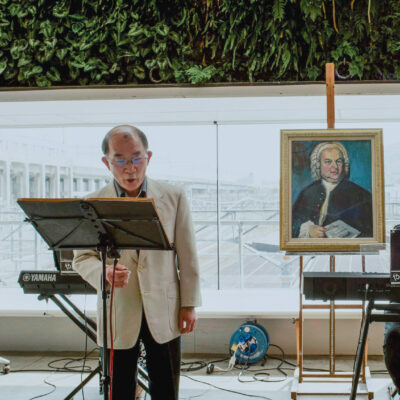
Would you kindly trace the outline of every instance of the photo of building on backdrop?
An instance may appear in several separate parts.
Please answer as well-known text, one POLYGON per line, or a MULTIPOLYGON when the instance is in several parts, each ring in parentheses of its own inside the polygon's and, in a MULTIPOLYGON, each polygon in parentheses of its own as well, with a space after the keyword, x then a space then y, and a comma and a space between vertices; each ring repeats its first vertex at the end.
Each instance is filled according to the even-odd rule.
POLYGON ((280 222, 280 242, 282 250, 311 252, 315 251, 358 251, 361 244, 374 243, 383 243, 385 239, 384 218, 384 197, 382 135, 382 129, 332 130, 281 130, 281 199, 280 222))

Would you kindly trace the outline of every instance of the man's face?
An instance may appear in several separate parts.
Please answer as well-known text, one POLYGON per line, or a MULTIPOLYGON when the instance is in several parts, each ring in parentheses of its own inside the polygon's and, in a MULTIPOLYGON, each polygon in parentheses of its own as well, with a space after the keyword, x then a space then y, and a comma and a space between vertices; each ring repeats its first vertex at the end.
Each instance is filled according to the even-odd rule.
POLYGON ((142 142, 137 135, 124 131, 113 134, 109 140, 109 153, 101 159, 112 173, 118 183, 126 192, 130 197, 136 197, 139 193, 139 191, 145 177, 147 167, 152 155, 151 151, 146 152, 142 142), (122 161, 129 161, 124 165, 117 164, 122 161), (136 162, 132 162, 133 158, 136 162))
POLYGON ((333 183, 337 183, 341 181, 343 177, 344 158, 341 152, 335 148, 329 148, 322 151, 321 156, 321 178, 329 182, 333 183))

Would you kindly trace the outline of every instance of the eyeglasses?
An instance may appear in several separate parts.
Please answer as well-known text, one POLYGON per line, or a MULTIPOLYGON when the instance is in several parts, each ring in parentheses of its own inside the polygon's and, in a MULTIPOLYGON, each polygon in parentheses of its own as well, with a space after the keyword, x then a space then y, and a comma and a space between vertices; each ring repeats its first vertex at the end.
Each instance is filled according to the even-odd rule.
POLYGON ((109 160, 111 164, 117 167, 125 167, 130 163, 132 163, 134 165, 141 165, 147 158, 148 160, 148 156, 147 155, 143 157, 135 157, 130 160, 109 160))

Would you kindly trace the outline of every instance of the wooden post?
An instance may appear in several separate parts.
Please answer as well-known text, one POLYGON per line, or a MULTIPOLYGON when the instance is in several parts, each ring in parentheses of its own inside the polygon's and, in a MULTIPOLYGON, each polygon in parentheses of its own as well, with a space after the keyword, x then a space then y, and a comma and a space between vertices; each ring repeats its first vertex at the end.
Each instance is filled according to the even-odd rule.
POLYGON ((326 86, 327 108, 327 121, 328 129, 335 129, 335 110, 334 97, 335 93, 334 90, 335 80, 334 63, 326 63, 326 86))
MULTIPOLYGON (((334 68, 334 63, 326 63, 326 86, 327 108, 327 125, 328 129, 334 129, 335 125, 335 121, 334 86, 335 81, 334 68)), ((335 302, 330 300, 329 325, 329 370, 331 375, 335 374, 335 329, 335 302)), ((331 254, 330 259, 330 272, 335 272, 335 256, 331 254)))
POLYGON ((299 331, 298 340, 298 354, 299 376, 299 382, 300 384, 303 380, 303 300, 302 296, 303 290, 302 286, 303 266, 303 256, 300 256, 300 260, 299 261, 300 265, 299 278, 300 276, 299 283, 300 298, 299 300, 300 304, 299 321, 298 319, 299 328, 298 333, 299 331))

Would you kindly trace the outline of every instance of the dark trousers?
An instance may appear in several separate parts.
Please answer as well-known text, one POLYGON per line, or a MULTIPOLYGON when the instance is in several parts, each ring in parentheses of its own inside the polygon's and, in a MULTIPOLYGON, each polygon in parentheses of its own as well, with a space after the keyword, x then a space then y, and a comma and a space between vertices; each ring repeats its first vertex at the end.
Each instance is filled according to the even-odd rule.
POLYGON ((150 332, 143 311, 142 325, 136 345, 130 349, 118 350, 114 350, 113 379, 112 385, 113 389, 113 400, 133 400, 135 397, 136 384, 137 364, 140 348, 139 339, 143 342, 146 352, 146 365, 150 382, 150 392, 152 400, 178 400, 179 394, 179 380, 181 356, 181 341, 179 337, 169 342, 162 344, 157 343, 153 338, 150 332))
POLYGON ((400 389, 400 322, 386 322, 385 324, 384 347, 383 345, 384 354, 384 358, 387 369, 396 387, 400 389))

